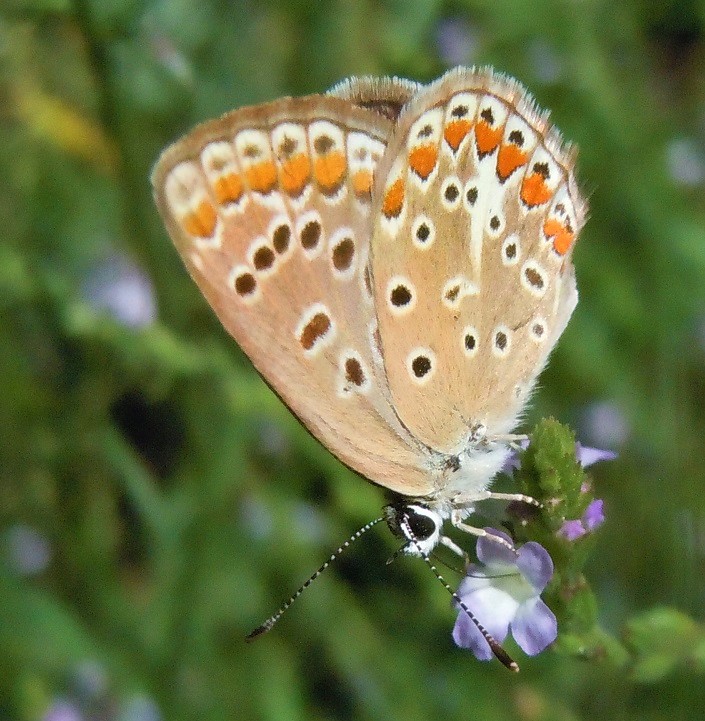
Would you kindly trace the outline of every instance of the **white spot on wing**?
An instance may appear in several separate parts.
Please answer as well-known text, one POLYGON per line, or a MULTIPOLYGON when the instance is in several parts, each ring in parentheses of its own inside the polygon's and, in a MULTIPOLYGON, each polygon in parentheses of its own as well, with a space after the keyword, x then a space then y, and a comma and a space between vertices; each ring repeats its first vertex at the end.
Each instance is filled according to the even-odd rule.
POLYGON ((548 277, 546 271, 535 261, 530 259, 525 262, 521 269, 520 279, 523 287, 530 293, 536 297, 540 298, 544 296, 547 290, 548 284, 548 277))
POLYGON ((337 327, 329 309, 323 304, 319 302, 313 304, 303 312, 297 325, 295 331, 295 336, 298 342, 303 345, 303 335, 310 323, 320 314, 324 316, 328 319, 329 326, 325 332, 316 336, 312 343, 310 348, 303 348, 304 357, 310 358, 315 356, 325 347, 331 344, 337 333, 337 327))
POLYGON ((443 288, 441 298, 444 305, 452 310, 456 310, 466 296, 473 296, 479 293, 478 287, 471 281, 463 276, 456 276, 447 281, 443 288))
POLYGON ((358 255, 354 232, 352 228, 346 227, 337 229, 330 237, 329 242, 329 258, 331 271, 336 278, 342 280, 348 280, 354 276, 357 265, 358 255), (335 251, 340 245, 344 243, 346 248, 349 247, 350 241, 353 245, 352 256, 349 265, 344 268, 338 268, 335 264, 335 251))
POLYGON ((493 356, 500 358, 506 357, 510 351, 512 339, 512 332, 506 325, 501 324, 496 326, 492 332, 491 341, 491 348, 493 356))
POLYGON ((479 335, 477 330, 474 326, 468 325, 463 330, 460 340, 463 354, 468 357, 473 357, 477 354, 479 347, 479 335))
POLYGON ((243 264, 240 264, 233 267, 228 276, 227 282, 229 287, 233 289, 238 300, 248 305, 252 304, 259 300, 261 296, 261 287, 259 283, 256 283, 255 290, 252 292, 244 295, 237 292, 236 287, 237 280, 243 276, 250 275, 255 275, 251 267, 243 264))
POLYGON ((440 200, 444 209, 448 211, 453 211, 458 208, 462 201, 463 193, 463 185, 456 176, 450 176, 444 180, 441 186, 440 193, 440 200))
POLYGON ((416 306, 417 298, 416 289, 409 279, 400 275, 394 275, 387 284, 385 296, 388 308, 391 313, 396 316, 406 315, 416 306), (395 305, 394 299, 405 300, 408 295, 408 301, 395 305))
POLYGON ((406 361, 406 365, 409 376, 413 383, 422 386, 429 382, 435 374, 437 366, 437 359, 435 354, 431 349, 422 347, 415 347, 407 356, 406 361))
POLYGON ((417 216, 412 225, 411 236, 412 241, 415 247, 421 250, 426 250, 432 246, 436 236, 435 225, 431 219, 426 215, 421 214, 417 216))
POLYGON ((501 257, 503 265, 508 266, 516 265, 519 261, 521 253, 520 237, 516 234, 510 234, 503 241, 501 249, 501 257))
POLYGON ((529 328, 529 333, 531 340, 538 344, 542 344, 547 339, 548 333, 547 321, 542 317, 536 317, 531 322, 529 328))
POLYGON ((370 372, 365 363, 362 357, 357 351, 350 349, 346 349, 339 355, 339 373, 337 395, 342 398, 349 398, 354 393, 365 395, 371 390, 372 385, 370 372), (351 360, 359 365, 363 380, 360 386, 348 377, 348 370, 347 365, 351 360))

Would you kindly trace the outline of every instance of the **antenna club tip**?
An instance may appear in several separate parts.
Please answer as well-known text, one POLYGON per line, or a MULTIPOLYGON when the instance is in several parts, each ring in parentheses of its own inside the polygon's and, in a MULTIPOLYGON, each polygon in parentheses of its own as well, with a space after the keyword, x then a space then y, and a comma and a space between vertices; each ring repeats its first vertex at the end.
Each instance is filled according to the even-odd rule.
POLYGON ((270 630, 271 626, 267 624, 262 624, 251 632, 245 637, 245 641, 249 643, 253 641, 261 636, 270 630))

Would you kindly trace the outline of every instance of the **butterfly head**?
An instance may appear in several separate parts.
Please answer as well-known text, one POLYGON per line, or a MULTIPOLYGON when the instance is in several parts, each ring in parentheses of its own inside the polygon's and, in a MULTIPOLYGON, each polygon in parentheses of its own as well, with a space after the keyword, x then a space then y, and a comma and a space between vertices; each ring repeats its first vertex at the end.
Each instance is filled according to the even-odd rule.
POLYGON ((406 542, 401 552, 408 555, 427 556, 440 541, 443 518, 436 510, 420 501, 413 501, 403 500, 383 507, 385 519, 392 533, 398 538, 406 542))

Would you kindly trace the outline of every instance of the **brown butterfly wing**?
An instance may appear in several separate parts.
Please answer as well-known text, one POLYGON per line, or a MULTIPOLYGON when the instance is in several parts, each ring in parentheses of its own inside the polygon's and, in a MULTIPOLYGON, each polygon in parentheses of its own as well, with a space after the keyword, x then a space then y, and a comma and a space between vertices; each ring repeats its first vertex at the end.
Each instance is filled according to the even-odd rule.
POLYGON ((385 150, 392 123, 382 115, 337 97, 309 96, 242 109, 200 126, 164 152, 153 173, 156 201, 170 234, 189 271, 228 332, 235 338, 264 378, 307 427, 325 445, 345 463, 374 482, 408 495, 425 495, 433 490, 428 474, 429 451, 401 425, 390 404, 387 383, 376 334, 376 322, 367 265, 371 228, 371 191, 375 169, 385 150))
POLYGON ((394 407, 403 423, 416 437, 438 451, 455 454, 466 447, 472 430, 482 424, 491 437, 512 431, 553 345, 561 334, 578 299, 570 256, 586 210, 573 179, 573 153, 563 147, 558 136, 518 83, 488 70, 458 70, 448 74, 416 95, 402 112, 376 180, 377 201, 371 263, 384 359, 394 407))

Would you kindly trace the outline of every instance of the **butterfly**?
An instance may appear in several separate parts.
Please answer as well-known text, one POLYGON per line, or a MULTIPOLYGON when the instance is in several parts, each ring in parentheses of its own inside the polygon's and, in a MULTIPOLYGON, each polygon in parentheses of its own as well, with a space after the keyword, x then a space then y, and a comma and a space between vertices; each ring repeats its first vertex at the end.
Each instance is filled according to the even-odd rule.
POLYGON ((198 126, 162 153, 152 177, 157 206, 187 269, 222 322, 270 386, 317 439, 351 469, 397 495, 383 515, 392 531, 405 541, 404 552, 425 557, 440 543, 464 553, 442 530, 445 522, 479 536, 484 532, 465 523, 479 500, 524 497, 490 492, 489 485, 511 454, 510 441, 541 371, 578 303, 571 254, 587 210, 574 176, 575 154, 519 82, 489 68, 457 68, 426 85, 396 78, 352 78, 319 95, 290 98, 239 109, 198 126))

